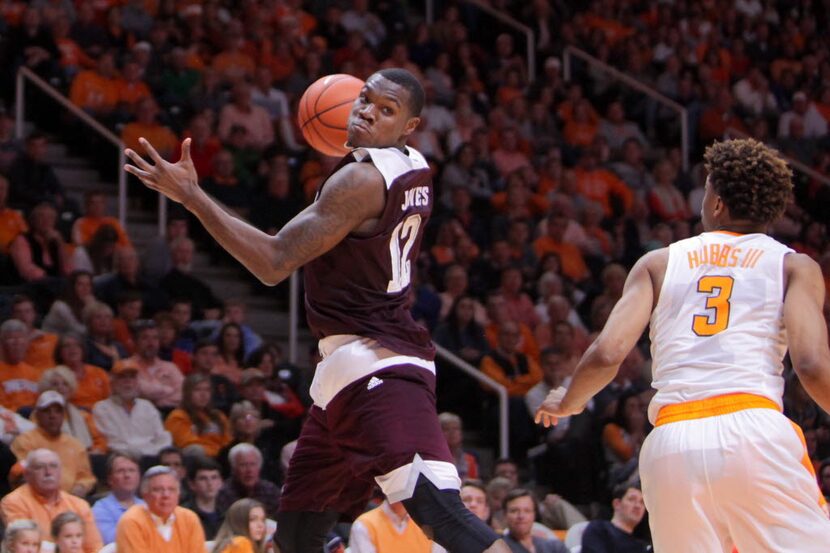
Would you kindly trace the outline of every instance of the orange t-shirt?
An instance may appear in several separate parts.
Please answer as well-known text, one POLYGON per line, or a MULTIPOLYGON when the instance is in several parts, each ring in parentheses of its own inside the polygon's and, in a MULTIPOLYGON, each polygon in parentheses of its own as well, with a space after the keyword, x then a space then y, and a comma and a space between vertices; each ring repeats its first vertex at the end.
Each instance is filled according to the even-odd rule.
POLYGON ((588 269, 581 252, 577 247, 571 244, 563 242, 557 242, 552 238, 548 236, 542 236, 533 242, 534 251, 538 259, 542 259, 547 253, 553 253, 559 256, 563 274, 564 274, 576 282, 579 282, 588 276, 588 269))
POLYGON ((253 74, 256 68, 254 60, 249 56, 241 52, 221 52, 213 58, 212 65, 213 69, 223 77, 238 75, 241 76, 249 76, 253 74))
POLYGON ((0 361, 0 403, 9 410, 16 411, 21 407, 34 405, 38 396, 38 382, 40 378, 40 371, 24 362, 13 365, 0 361))
POLYGON ((612 215, 610 196, 614 195, 620 198, 626 212, 630 209, 633 202, 633 194, 628 186, 614 174, 607 170, 603 169, 585 170, 577 167, 575 174, 580 194, 590 200, 599 203, 603 208, 606 215, 612 215))
POLYGON ((54 356, 54 352, 58 342, 58 335, 43 332, 39 332, 34 338, 30 338, 24 361, 40 372, 55 366, 54 356))
POLYGON ((77 388, 71 399, 72 403, 79 407, 91 410, 96 402, 106 399, 110 396, 110 382, 108 374, 102 368, 88 364, 83 365, 84 375, 81 379, 76 375, 78 382, 77 388))
POLYGON ((124 126, 121 137, 126 147, 138 151, 143 151, 143 147, 139 143, 138 138, 143 137, 149 141, 160 154, 164 157, 171 157, 178 145, 178 138, 169 128, 155 123, 148 125, 137 122, 133 122, 124 126))
POLYGON ((9 247, 13 240, 19 235, 28 231, 28 227, 22 214, 15 209, 5 208, 0 211, 0 253, 9 254, 9 247))
POLYGON ((140 101, 152 95, 148 86, 142 81, 131 83, 124 80, 120 80, 117 85, 118 87, 118 101, 131 105, 135 105, 140 101))
POLYGON ((84 216, 76 220, 72 229, 72 242, 77 246, 85 245, 102 225, 107 224, 113 227, 116 231, 118 235, 118 245, 128 247, 132 245, 126 233, 116 218, 108 216, 100 217, 94 217, 84 216))
POLYGON ((87 70, 79 73, 72 82, 70 93, 70 100, 79 107, 96 111, 110 111, 116 107, 118 100, 118 84, 116 80, 104 77, 92 70, 87 70))

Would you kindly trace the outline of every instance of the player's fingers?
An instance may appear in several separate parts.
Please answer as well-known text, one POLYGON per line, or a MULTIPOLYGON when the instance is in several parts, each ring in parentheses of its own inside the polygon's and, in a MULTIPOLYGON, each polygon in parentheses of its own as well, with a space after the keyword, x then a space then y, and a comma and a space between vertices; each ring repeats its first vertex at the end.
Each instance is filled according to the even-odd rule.
POLYGON ((145 149, 150 158, 157 164, 162 164, 164 160, 151 144, 144 138, 140 136, 139 141, 145 149))
POLYGON ((152 166, 138 154, 138 153, 131 149, 126 149, 125 153, 130 159, 138 168, 148 172, 152 170, 152 166))
POLYGON ((181 161, 189 162, 191 161, 190 152, 191 142, 191 138, 186 138, 182 143, 181 161))
POLYGON ((151 177, 150 173, 130 164, 124 164, 124 170, 129 173, 139 178, 140 180, 145 181, 151 177))

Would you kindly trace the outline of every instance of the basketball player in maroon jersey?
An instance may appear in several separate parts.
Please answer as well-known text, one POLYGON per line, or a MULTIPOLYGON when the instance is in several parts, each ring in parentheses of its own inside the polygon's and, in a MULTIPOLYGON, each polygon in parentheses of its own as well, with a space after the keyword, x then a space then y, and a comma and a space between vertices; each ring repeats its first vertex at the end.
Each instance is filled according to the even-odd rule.
POLYGON ((369 77, 354 104, 348 122, 348 145, 353 148, 321 186, 314 202, 271 237, 226 211, 198 187, 198 178, 190 157, 190 138, 183 142, 181 160, 174 164, 164 161, 145 139, 139 140, 154 164, 148 163, 132 150, 125 151, 134 164, 124 167, 149 187, 186 206, 221 245, 264 283, 274 286, 303 265, 308 321, 324 359, 318 364, 311 389, 313 405, 290 464, 283 489, 276 539, 283 553, 319 553, 325 537, 341 515, 353 517, 361 512, 373 486, 377 483, 391 502, 403 501, 410 515, 434 540, 453 553, 510 552, 494 532, 465 508, 459 497, 460 482, 438 422, 435 404, 435 356, 428 332, 413 321, 409 313, 408 290, 426 224, 433 205, 430 170, 422 154, 406 146, 407 137, 417 128, 425 94, 413 74, 401 69, 385 69, 369 77))

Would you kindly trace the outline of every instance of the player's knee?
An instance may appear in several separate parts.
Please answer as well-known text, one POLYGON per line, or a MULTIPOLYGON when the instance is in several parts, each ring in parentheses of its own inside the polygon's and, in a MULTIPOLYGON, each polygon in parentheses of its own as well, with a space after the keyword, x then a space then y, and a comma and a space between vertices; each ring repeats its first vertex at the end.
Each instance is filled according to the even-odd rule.
POLYGON ((489 548, 498 538, 494 531, 465 507, 457 490, 441 490, 421 474, 411 498, 403 502, 409 514, 427 535, 449 551, 456 553, 481 553, 489 548))

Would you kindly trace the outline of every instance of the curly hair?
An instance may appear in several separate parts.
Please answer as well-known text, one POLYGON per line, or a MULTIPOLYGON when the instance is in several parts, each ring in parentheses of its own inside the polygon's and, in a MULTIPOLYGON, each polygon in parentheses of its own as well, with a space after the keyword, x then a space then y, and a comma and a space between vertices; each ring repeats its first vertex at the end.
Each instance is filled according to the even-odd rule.
POLYGON ((706 148, 704 156, 705 165, 713 189, 722 199, 727 207, 732 218, 749 220, 755 223, 766 224, 773 222, 782 215, 789 200, 793 187, 791 169, 775 150, 754 139, 749 138, 717 142, 706 148))

